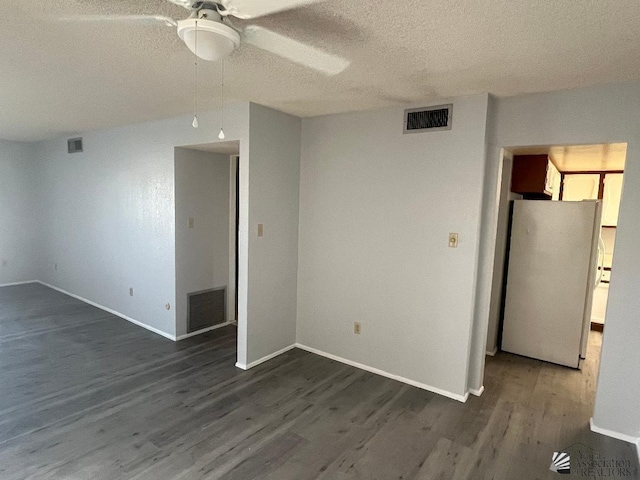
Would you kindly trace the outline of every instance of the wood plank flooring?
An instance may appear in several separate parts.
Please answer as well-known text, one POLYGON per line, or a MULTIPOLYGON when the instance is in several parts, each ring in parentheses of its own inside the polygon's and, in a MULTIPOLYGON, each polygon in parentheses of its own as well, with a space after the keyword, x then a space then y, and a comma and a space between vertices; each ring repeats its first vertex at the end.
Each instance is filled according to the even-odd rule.
MULTIPOLYGON (((635 446, 590 432, 588 422, 592 411, 601 333, 592 334, 587 364, 582 372, 503 353, 487 360, 485 394, 464 404, 296 349, 246 372, 235 368, 236 338, 234 328, 228 327, 175 343, 86 304, 37 284, 0 288, 0 479, 120 479, 145 480, 184 479, 555 479, 559 475, 549 470, 552 453, 579 442, 605 456, 630 462, 632 476, 608 478, 639 478, 635 446)), ((562 478, 600 478, 575 472, 562 478)))

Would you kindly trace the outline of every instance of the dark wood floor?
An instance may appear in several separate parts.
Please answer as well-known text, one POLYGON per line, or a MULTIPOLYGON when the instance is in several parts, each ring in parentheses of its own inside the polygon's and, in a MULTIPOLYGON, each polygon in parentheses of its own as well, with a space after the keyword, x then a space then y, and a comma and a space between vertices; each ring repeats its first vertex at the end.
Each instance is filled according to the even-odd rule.
POLYGON ((235 368, 235 330, 229 327, 176 343, 43 286, 35 284, 0 288, 0 479, 256 479, 553 479, 559 476, 549 470, 552 453, 579 442, 605 456, 631 462, 633 479, 639 475, 634 446, 589 432, 588 423, 592 408, 600 334, 593 335, 587 365, 581 372, 507 354, 488 359, 484 395, 464 404, 296 349, 246 372, 235 368))

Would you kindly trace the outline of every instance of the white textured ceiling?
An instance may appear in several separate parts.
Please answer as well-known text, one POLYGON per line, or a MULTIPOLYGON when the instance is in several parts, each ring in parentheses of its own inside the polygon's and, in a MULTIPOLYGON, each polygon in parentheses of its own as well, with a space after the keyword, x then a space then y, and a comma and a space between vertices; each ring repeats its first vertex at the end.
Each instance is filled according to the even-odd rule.
MULTIPOLYGON (((303 117, 411 103, 434 98, 486 92, 504 96, 640 79, 640 1, 634 0, 329 0, 320 4, 278 14, 254 22, 350 59, 352 66, 337 77, 326 77, 245 44, 226 61, 227 102, 252 101, 303 117)), ((0 138, 30 141, 192 112, 193 59, 171 28, 133 24, 72 24, 55 21, 53 17, 74 14, 158 14, 181 18, 188 12, 163 0, 62 0, 38 2, 0 1, 0 138)), ((220 104, 218 64, 201 64, 200 109, 213 108, 220 104)))

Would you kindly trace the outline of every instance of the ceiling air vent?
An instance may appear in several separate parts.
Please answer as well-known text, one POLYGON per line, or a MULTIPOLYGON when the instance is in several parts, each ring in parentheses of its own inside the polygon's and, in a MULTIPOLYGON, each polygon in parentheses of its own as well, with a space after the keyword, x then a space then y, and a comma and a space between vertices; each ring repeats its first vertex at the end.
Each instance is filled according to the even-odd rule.
POLYGON ((452 104, 431 107, 410 109, 405 110, 404 115, 404 133, 411 133, 428 131, 451 130, 452 110, 452 104))
POLYGON ((80 136, 79 138, 68 139, 68 152, 69 154, 83 152, 83 140, 80 136))

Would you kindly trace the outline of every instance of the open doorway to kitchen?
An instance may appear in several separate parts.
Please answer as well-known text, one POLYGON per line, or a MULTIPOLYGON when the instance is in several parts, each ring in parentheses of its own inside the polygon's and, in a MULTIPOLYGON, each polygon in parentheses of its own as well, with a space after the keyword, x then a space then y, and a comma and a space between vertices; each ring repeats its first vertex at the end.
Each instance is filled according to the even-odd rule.
POLYGON ((610 279, 614 274, 615 236, 624 176, 627 145, 622 143, 589 145, 527 146, 504 149, 497 236, 486 354, 496 357, 486 362, 485 376, 489 378, 499 362, 522 367, 534 377, 544 376, 570 397, 575 393, 585 400, 586 415, 592 413, 603 336, 606 332, 606 308, 610 279))

